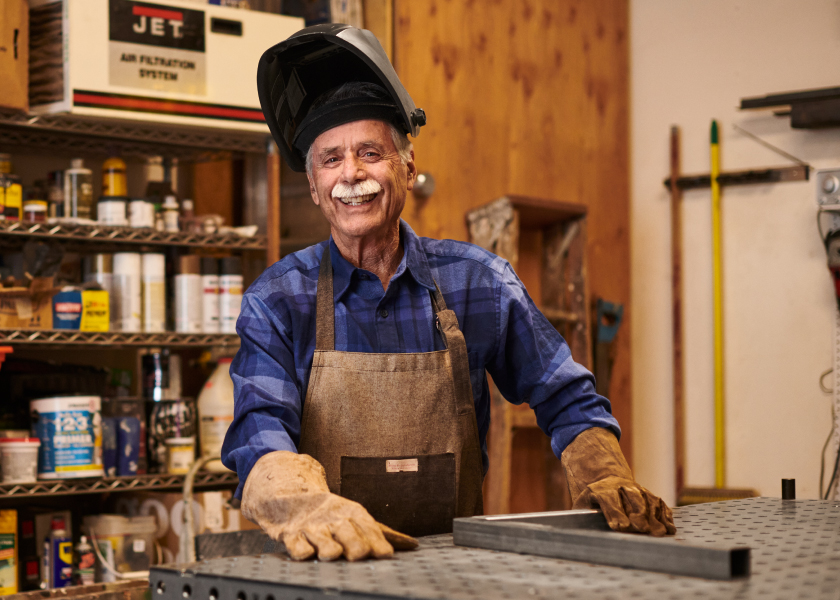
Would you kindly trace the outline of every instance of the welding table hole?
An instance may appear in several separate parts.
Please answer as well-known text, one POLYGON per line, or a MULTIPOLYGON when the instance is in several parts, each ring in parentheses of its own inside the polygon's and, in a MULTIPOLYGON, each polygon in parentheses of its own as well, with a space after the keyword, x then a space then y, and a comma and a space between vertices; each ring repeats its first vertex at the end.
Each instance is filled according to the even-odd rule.
POLYGON ((244 591, 240 591, 237 595, 236 600, 247 600, 247 595, 244 591))
POLYGON ((208 596, 209 600, 218 600, 219 598, 219 593, 217 589, 215 588, 211 588, 211 589, 208 596))
POLYGON ((166 585, 164 581, 159 581, 156 587, 156 589, 157 593, 161 595, 165 593, 166 587, 166 585))
POLYGON ((184 585, 183 587, 182 594, 183 598, 188 598, 190 597, 192 592, 191 587, 190 585, 184 585))

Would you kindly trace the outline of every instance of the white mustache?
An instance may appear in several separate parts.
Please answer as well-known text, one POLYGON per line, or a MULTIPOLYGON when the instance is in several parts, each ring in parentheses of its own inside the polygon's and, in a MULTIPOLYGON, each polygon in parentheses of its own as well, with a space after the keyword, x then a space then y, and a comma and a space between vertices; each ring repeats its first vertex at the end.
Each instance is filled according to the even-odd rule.
POLYGON ((335 185, 331 193, 333 198, 350 198, 364 196, 379 193, 382 189, 381 185, 376 181, 371 179, 367 179, 352 185, 340 182, 335 185))

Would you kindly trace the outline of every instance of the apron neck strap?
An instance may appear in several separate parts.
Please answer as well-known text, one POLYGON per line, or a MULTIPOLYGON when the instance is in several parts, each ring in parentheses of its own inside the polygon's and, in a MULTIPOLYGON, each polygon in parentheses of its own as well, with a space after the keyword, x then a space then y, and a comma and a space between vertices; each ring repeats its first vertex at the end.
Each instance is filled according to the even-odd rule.
MULTIPOLYGON (((327 350, 331 351, 335 349, 335 309, 333 285, 333 273, 331 259, 330 244, 323 251, 318 278, 316 300, 316 350, 327 350)), ((430 292, 433 308, 439 324, 440 318, 448 309, 442 293, 436 281, 434 281, 435 290, 430 292)), ((437 326, 447 347, 451 346, 447 327, 437 326)), ((455 320, 455 327, 457 330, 457 320, 455 320)), ((451 319, 443 319, 447 322, 451 319)))
POLYGON ((328 243, 323 252, 320 266, 316 299, 316 350, 335 350, 335 312, 333 290, 333 275, 331 261, 330 244, 328 243))

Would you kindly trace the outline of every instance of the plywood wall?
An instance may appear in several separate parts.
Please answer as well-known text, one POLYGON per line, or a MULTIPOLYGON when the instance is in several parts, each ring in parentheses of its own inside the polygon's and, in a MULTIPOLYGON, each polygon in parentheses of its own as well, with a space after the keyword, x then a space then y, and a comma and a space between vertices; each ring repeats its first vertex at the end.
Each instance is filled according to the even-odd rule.
MULTIPOLYGON (((611 393, 614 411, 624 430, 621 444, 627 456, 631 455, 629 317, 630 282, 629 278, 628 13, 627 0, 503 0, 491 1, 395 0, 395 64, 400 77, 418 106, 425 109, 429 122, 415 141, 418 168, 435 176, 438 190, 426 201, 409 200, 403 215, 420 235, 466 240, 465 211, 508 193, 585 203, 589 208, 589 270, 591 294, 625 305, 625 321, 620 332, 611 393)), ((528 287, 536 285, 533 277, 526 277, 524 264, 521 273, 528 287)))

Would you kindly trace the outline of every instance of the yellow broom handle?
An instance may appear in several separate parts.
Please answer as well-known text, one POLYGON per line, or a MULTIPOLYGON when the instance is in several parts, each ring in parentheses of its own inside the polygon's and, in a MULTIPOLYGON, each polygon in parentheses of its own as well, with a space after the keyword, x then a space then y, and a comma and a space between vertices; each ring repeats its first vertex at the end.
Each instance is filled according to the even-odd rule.
POLYGON ((726 479, 725 422, 724 370, 722 277, 721 224, 721 193, 718 178, 720 171, 720 161, 718 125, 713 119, 711 127, 711 169, 712 215, 713 285, 714 349, 715 433, 715 484, 717 488, 725 487, 726 479))

